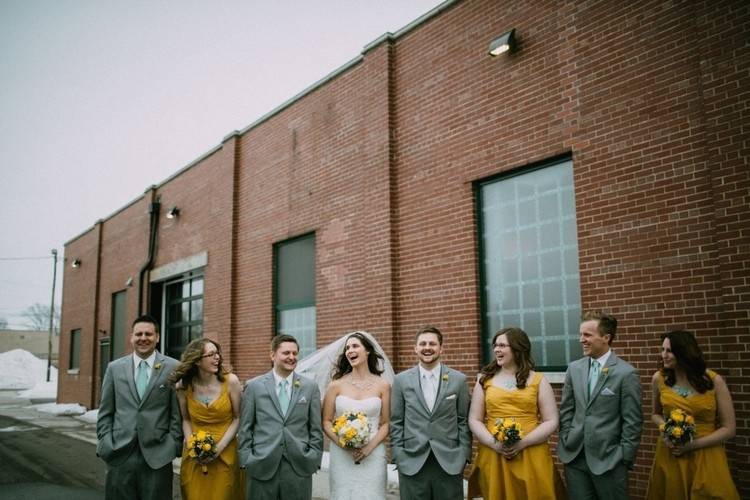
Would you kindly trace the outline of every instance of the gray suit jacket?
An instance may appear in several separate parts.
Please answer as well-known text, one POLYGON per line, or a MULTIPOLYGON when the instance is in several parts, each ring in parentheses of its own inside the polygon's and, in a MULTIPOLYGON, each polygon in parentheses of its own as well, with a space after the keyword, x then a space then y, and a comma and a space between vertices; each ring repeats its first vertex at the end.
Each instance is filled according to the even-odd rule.
POLYGON ((585 357, 570 364, 567 371, 560 408, 560 428, 557 452, 561 461, 566 464, 574 460, 583 448, 589 469, 597 476, 605 473, 624 461, 632 464, 639 445, 643 422, 640 379, 635 368, 618 357, 612 352, 601 372, 597 383, 590 398, 588 392, 589 357, 585 357))
POLYGON ((118 465, 124 461, 138 443, 145 460, 151 468, 158 469, 172 461, 182 451, 182 436, 181 417, 175 393, 167 383, 168 376, 177 367, 178 362, 157 352, 149 383, 142 400, 138 397, 134 379, 132 354, 119 358, 108 365, 103 382, 97 422, 97 455, 110 465, 118 465))
POLYGON ((268 480, 275 474, 283 455, 290 464, 296 473, 301 476, 311 476, 319 469, 322 457, 323 435, 321 421, 321 407, 320 392, 316 383, 307 378, 294 373, 290 402, 286 415, 282 414, 275 386, 274 372, 270 371, 249 381, 244 391, 238 438, 238 450, 240 465, 246 468, 248 476, 260 480, 268 480))
POLYGON ((460 474, 471 457, 472 449, 472 439, 467 420, 469 404, 469 396, 465 375, 441 364, 440 383, 432 413, 428 408, 421 389, 419 368, 416 366, 397 375, 392 388, 391 407, 390 436, 393 460, 402 474, 413 476, 421 470, 431 450, 445 472, 452 475, 460 474))

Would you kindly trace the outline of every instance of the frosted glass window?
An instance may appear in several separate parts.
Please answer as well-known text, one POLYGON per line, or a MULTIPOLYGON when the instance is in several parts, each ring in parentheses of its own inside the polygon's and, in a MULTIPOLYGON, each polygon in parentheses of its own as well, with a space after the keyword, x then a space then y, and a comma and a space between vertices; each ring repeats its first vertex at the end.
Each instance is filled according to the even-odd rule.
POLYGON ((578 345, 578 326, 581 313, 575 203, 572 161, 564 160, 550 165, 482 183, 479 187, 480 233, 482 245, 483 333, 483 353, 486 360, 492 357, 490 342, 495 333, 502 328, 512 326, 520 327, 528 334, 532 343, 532 353, 538 367, 546 369, 562 369, 582 354, 578 345))

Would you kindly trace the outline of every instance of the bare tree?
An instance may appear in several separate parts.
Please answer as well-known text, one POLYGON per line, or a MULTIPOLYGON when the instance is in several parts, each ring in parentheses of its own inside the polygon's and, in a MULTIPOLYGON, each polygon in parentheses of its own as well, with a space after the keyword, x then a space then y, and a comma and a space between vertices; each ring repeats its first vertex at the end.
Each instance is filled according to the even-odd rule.
MULTIPOLYGON (((33 330, 44 331, 48 331, 49 327, 50 310, 50 306, 38 303, 36 303, 26 309, 20 314, 26 319, 26 326, 33 330)), ((54 314, 53 324, 54 334, 59 335, 60 317, 59 308, 56 304, 54 314)))
POLYGON ((4 317, 0 317, 0 329, 7 329, 8 323, 6 319, 4 317))

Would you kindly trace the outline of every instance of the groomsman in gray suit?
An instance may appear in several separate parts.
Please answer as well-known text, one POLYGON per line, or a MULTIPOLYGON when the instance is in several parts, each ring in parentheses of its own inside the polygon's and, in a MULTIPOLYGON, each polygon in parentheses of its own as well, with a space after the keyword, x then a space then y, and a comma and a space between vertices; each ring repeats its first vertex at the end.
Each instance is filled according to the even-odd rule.
POLYGON ((175 393, 167 382, 168 376, 179 365, 177 361, 156 351, 159 340, 159 326, 156 320, 149 316, 141 316, 134 321, 130 340, 133 349, 133 353, 111 362, 105 371, 97 422, 97 455, 106 462, 105 496, 106 500, 160 500, 172 498, 172 461, 182 451, 182 436, 181 417, 175 393))
POLYGON ((565 472, 570 498, 593 499, 628 499, 627 471, 632 467, 640 440, 642 425, 641 383, 637 372, 634 367, 617 357, 610 347, 616 333, 617 321, 612 315, 600 313, 586 313, 580 328, 580 339, 585 357, 570 364, 567 371, 561 400, 559 442, 557 449, 558 456, 565 465, 565 472))
POLYGON ((289 335, 276 335, 271 344, 272 371, 250 380, 244 391, 238 436, 238 453, 241 466, 247 470, 247 500, 309 500, 312 496, 312 475, 320 468, 323 442, 320 390, 315 382, 294 372, 297 362, 299 348, 296 339, 289 335))
POLYGON ((463 471, 466 464, 471 459, 472 439, 467 420, 470 399, 465 375, 446 366, 440 362, 443 340, 442 334, 435 326, 426 326, 419 330, 416 336, 415 352, 419 360, 418 365, 396 376, 392 387, 390 434, 393 460, 398 468, 400 495, 402 499, 443 500, 463 499, 463 471))

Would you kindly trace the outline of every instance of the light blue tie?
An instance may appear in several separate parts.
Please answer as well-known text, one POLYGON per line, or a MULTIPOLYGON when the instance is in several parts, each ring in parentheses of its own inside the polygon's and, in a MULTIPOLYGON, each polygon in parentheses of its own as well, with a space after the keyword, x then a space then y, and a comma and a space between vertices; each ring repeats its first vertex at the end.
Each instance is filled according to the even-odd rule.
POLYGON ((136 387, 139 397, 143 399, 148 383, 148 365, 145 360, 141 360, 138 367, 138 372, 136 378, 136 387))
POLYGON ((287 390, 288 384, 288 380, 285 379, 279 383, 279 388, 278 397, 281 409, 283 414, 285 415, 287 411, 290 402, 289 397, 287 390))
POLYGON ((593 392, 598 380, 601 366, 599 362, 595 360, 592 360, 591 363, 589 375, 589 387, 588 385, 589 393, 590 398, 593 392))

